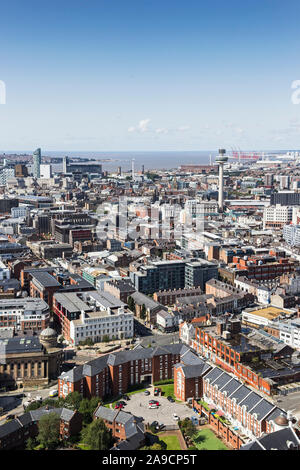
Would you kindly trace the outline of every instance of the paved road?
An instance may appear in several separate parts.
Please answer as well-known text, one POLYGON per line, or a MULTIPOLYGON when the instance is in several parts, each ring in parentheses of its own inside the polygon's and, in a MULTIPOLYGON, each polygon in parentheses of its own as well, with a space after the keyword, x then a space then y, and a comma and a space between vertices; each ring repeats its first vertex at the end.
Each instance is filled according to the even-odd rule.
POLYGON ((294 412, 292 414, 298 418, 300 418, 300 392, 294 392, 296 393, 291 393, 285 396, 279 396, 274 399, 274 403, 279 407, 287 411, 289 410, 294 412))
POLYGON ((161 424, 168 425, 173 425, 177 423, 173 418, 173 413, 176 413, 179 417, 181 419, 195 415, 195 414, 186 404, 182 403, 170 403, 166 397, 154 397, 153 394, 146 396, 143 392, 131 395, 129 400, 124 408, 124 411, 129 412, 138 416, 142 416, 146 423, 152 423, 153 421, 157 421, 161 424), (149 400, 156 399, 159 401, 160 405, 158 409, 149 409, 149 400))
POLYGON ((152 336, 144 338, 141 338, 141 340, 140 344, 146 347, 150 344, 153 347, 160 345, 161 346, 168 345, 174 343, 178 343, 179 341, 179 334, 177 331, 176 333, 162 334, 155 334, 152 336))
POLYGON ((28 394, 29 393, 31 394, 31 398, 36 398, 34 397, 40 396, 44 399, 48 398, 50 390, 57 388, 57 385, 52 385, 44 389, 40 389, 27 391, 25 389, 25 398, 17 398, 17 396, 21 395, 22 391, 18 390, 13 392, 5 393, 0 393, 0 402, 2 397, 6 397, 15 398, 15 402, 11 404, 7 410, 5 410, 5 414, 0 417, 0 421, 5 420, 6 414, 13 414, 18 416, 24 413, 23 402, 27 400, 28 394))

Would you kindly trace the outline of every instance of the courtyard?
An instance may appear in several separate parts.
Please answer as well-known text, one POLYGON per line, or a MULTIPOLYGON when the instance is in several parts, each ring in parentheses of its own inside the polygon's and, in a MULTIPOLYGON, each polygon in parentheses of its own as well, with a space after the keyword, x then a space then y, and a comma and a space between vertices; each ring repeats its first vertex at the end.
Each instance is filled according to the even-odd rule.
POLYGON ((138 392, 130 395, 130 400, 126 402, 126 406, 122 409, 125 411, 144 418, 145 423, 151 424, 153 421, 157 421, 161 424, 168 426, 178 423, 173 418, 174 413, 182 420, 187 417, 196 416, 192 409, 188 407, 185 403, 178 402, 172 403, 167 400, 166 396, 162 396, 154 397, 152 387, 152 391, 148 396, 144 394, 144 391, 138 392), (160 405, 157 409, 149 409, 149 400, 151 400, 156 398, 160 405))

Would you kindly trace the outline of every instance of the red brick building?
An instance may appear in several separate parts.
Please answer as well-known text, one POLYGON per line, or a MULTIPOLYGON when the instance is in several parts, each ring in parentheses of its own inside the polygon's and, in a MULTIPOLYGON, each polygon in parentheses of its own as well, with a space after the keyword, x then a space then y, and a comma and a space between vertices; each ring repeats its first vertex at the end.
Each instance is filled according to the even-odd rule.
POLYGON ((114 397, 126 392, 130 387, 138 385, 142 383, 153 383, 168 379, 173 379, 174 375, 174 365, 180 362, 182 355, 190 349, 187 346, 179 343, 161 347, 139 349, 108 354, 62 374, 58 380, 58 384, 59 396, 65 397, 69 393, 73 391, 77 391, 85 397, 98 396, 102 398, 109 395, 114 397))
POLYGON ((79 434, 82 428, 82 415, 76 411, 65 408, 52 408, 47 406, 26 413, 0 426, 0 450, 24 449, 26 445, 26 441, 30 438, 35 438, 38 434, 38 424, 40 419, 47 414, 54 413, 58 415, 60 419, 60 435, 61 439, 67 439, 75 435, 79 434))

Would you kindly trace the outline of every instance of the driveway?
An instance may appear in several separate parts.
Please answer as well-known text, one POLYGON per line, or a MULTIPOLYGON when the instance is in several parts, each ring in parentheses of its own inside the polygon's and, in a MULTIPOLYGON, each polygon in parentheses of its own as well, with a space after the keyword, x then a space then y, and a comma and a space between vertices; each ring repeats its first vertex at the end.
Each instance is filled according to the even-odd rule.
POLYGON ((166 397, 155 397, 151 394, 147 396, 142 392, 131 395, 129 400, 124 408, 124 411, 129 412, 137 416, 142 416, 146 423, 152 423, 154 420, 165 425, 173 425, 177 423, 172 417, 173 413, 177 414, 181 420, 187 417, 195 415, 193 411, 185 403, 170 403, 166 397), (161 405, 156 409, 149 409, 149 400, 153 399, 157 399, 161 405))

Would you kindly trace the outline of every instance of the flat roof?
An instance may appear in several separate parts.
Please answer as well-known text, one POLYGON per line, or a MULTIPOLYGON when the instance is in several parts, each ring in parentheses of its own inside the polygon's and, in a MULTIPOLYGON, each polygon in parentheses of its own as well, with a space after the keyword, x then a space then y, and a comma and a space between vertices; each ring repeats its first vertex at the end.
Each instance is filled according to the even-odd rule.
POLYGON ((246 313, 258 316, 263 317, 269 320, 274 320, 272 319, 276 318, 281 315, 291 315, 292 312, 288 310, 273 306, 268 306, 270 307, 267 307, 255 310, 247 311, 246 309, 245 313, 246 313))

